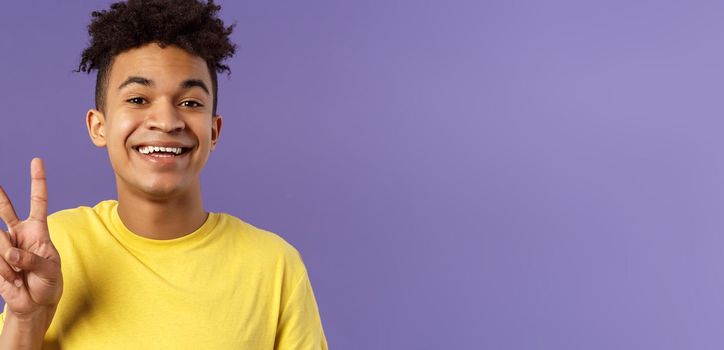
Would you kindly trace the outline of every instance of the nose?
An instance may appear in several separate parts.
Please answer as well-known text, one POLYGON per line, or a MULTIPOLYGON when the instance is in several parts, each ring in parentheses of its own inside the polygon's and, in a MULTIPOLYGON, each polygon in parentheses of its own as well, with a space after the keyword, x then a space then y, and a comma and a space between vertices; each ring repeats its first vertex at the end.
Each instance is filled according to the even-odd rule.
POLYGON ((171 133, 185 129, 185 123, 182 116, 173 104, 174 103, 161 103, 159 102, 150 109, 145 121, 146 125, 149 129, 161 131, 167 133, 171 133))

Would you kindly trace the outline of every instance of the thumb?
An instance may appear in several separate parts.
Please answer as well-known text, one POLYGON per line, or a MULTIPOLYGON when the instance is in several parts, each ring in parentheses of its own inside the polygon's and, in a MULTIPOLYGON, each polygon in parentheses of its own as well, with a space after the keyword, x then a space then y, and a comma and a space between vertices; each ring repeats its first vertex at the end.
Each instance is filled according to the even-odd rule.
POLYGON ((5 260, 13 267, 16 267, 22 270, 36 273, 40 277, 44 279, 53 279, 57 278, 58 265, 54 261, 42 257, 33 253, 17 248, 9 248, 4 255, 5 260))

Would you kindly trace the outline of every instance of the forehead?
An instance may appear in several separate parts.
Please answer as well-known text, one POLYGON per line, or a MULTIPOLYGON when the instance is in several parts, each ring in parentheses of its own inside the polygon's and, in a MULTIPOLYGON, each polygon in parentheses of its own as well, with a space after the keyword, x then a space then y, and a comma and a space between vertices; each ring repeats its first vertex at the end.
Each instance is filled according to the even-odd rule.
POLYGON ((152 43, 120 53, 114 59, 109 74, 109 88, 114 89, 121 82, 131 76, 138 76, 152 80, 160 85, 167 84, 172 84, 189 79, 198 79, 210 84, 211 78, 206 63, 203 59, 175 46, 160 47, 158 44, 152 43))

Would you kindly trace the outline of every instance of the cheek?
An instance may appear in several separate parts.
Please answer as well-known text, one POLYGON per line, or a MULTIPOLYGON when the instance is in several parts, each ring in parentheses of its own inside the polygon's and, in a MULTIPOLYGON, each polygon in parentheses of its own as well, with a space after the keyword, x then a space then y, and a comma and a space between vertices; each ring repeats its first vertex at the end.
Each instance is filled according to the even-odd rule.
POLYGON ((135 128, 136 122, 131 118, 123 118, 115 115, 114 118, 106 124, 106 139, 107 143, 106 146, 112 162, 119 160, 126 157, 127 142, 129 137, 135 128))
POLYGON ((210 124, 206 123, 201 123, 192 126, 193 130, 194 130, 199 142, 201 147, 205 148, 209 148, 211 144, 212 132, 210 124))

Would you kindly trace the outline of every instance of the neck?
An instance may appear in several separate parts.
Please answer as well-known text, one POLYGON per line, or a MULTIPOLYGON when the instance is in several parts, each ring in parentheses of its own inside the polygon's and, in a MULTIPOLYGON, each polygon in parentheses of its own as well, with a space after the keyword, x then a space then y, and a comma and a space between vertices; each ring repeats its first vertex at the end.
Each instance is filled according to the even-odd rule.
POLYGON ((200 186, 197 184, 184 193, 166 198, 149 198, 145 196, 118 189, 118 213, 124 225, 133 233, 146 238, 160 240, 167 240, 181 237, 191 233, 201 227, 207 218, 207 214, 203 208, 200 186))

